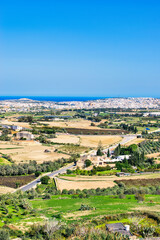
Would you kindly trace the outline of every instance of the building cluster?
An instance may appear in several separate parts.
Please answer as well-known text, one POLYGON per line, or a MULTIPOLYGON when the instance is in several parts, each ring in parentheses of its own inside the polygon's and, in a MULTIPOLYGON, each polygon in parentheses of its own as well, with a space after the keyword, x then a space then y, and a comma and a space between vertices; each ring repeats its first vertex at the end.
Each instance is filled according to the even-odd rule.
POLYGON ((120 155, 116 157, 112 158, 111 156, 109 157, 107 157, 107 154, 103 153, 105 154, 101 156, 97 156, 96 154, 87 154, 81 155, 81 156, 77 163, 77 167, 79 167, 81 169, 85 167, 85 162, 86 160, 90 160, 92 164, 92 165, 97 167, 99 166, 103 167, 110 163, 114 163, 123 161, 125 159, 129 159, 130 155, 120 155))
MULTIPOLYGON (((28 130, 27 129, 20 126, 14 125, 8 125, 0 124, 0 126, 4 129, 6 129, 11 130, 15 132, 15 140, 20 140, 25 139, 23 140, 27 140, 31 141, 29 140, 34 140, 34 135, 31 133, 27 131, 24 130, 28 130)), ((2 135, 2 131, 0 131, 0 136, 2 135)))
POLYGON ((159 109, 160 107, 160 99, 156 98, 108 98, 104 99, 85 101, 68 101, 64 102, 42 101, 37 101, 28 99, 10 100, 1 100, 0 103, 0 113, 11 112, 40 112, 40 111, 56 109, 58 110, 69 109, 85 109, 106 108, 118 108, 129 109, 127 108, 134 109, 159 109))
POLYGON ((160 112, 146 112, 148 113, 144 113, 143 116, 145 117, 149 116, 154 117, 159 117, 160 116, 160 112))

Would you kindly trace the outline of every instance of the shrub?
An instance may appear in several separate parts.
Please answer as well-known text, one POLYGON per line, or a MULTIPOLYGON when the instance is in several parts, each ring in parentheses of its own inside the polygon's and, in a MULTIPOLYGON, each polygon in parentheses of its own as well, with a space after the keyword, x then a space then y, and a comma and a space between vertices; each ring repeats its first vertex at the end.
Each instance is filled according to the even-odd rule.
POLYGON ((145 198, 144 194, 136 193, 135 195, 135 199, 137 199, 139 201, 144 201, 145 199, 145 198))
POLYGON ((41 172, 40 171, 36 171, 35 173, 35 177, 39 177, 41 174, 41 172))
POLYGON ((0 229, 0 239, 3 240, 9 240, 9 232, 8 231, 4 229, 0 229))
POLYGON ((85 167, 87 167, 91 166, 92 162, 88 159, 86 159, 85 162, 85 167))
POLYGON ((50 178, 47 176, 43 176, 40 180, 42 184, 48 184, 50 178))
POLYGON ((51 196, 48 192, 44 197, 44 199, 51 199, 51 196))
POLYGON ((125 199, 127 197, 123 194, 119 194, 119 199, 125 199))

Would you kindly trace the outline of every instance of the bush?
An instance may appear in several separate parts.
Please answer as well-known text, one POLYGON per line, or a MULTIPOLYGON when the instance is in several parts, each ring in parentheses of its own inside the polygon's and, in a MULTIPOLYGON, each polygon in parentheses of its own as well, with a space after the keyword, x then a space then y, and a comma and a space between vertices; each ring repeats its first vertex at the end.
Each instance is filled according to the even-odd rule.
POLYGON ((51 199, 51 196, 48 192, 44 197, 44 199, 51 199))
POLYGON ((69 169, 67 169, 67 174, 72 174, 72 171, 69 169))
POLYGON ((119 199, 125 199, 127 197, 123 194, 119 194, 119 199))
POLYGON ((144 201, 145 199, 145 198, 144 194, 136 193, 135 195, 135 199, 137 199, 139 201, 144 201))
POLYGON ((0 240, 9 240, 9 232, 8 231, 4 229, 0 229, 0 240))
POLYGON ((86 159, 85 162, 85 167, 87 167, 91 166, 92 162, 88 159, 86 159))
POLYGON ((50 179, 48 176, 45 176, 40 179, 40 180, 42 184, 48 184, 48 183, 50 179))
POLYGON ((91 210, 94 208, 92 207, 91 207, 88 205, 81 204, 81 207, 79 209, 80 211, 91 210))
POLYGON ((35 177, 39 177, 41 174, 41 172, 40 171, 36 171, 35 173, 35 177))

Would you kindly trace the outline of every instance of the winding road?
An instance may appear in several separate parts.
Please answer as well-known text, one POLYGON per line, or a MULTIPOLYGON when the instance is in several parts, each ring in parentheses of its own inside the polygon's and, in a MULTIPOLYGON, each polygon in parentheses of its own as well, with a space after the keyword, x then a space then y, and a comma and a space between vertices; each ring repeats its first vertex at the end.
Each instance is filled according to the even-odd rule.
MULTIPOLYGON (((121 144, 123 145, 137 137, 136 135, 122 135, 123 139, 117 144, 114 145, 106 149, 103 150, 106 151, 109 149, 109 150, 113 149, 117 147, 119 143, 121 144)), ((42 176, 38 178, 24 186, 23 186, 18 189, 24 192, 31 189, 32 188, 36 187, 37 184, 40 183, 40 179, 42 176)), ((53 172, 45 174, 45 176, 47 176, 51 177, 55 176, 59 174, 65 173, 68 170, 66 169, 70 169, 74 167, 74 164, 67 166, 53 172)), ((97 151, 93 150, 88 153, 90 154, 96 154, 96 152, 97 151)))
MULTIPOLYGON (((24 192, 31 189, 31 188, 36 187, 37 184, 40 183, 40 179, 42 176, 36 179, 30 183, 29 183, 26 185, 19 188, 19 190, 20 190, 24 192)), ((57 175, 60 174, 67 172, 65 171, 74 167, 74 163, 73 165, 70 165, 62 168, 53 172, 46 174, 44 175, 47 176, 52 177, 57 175)))

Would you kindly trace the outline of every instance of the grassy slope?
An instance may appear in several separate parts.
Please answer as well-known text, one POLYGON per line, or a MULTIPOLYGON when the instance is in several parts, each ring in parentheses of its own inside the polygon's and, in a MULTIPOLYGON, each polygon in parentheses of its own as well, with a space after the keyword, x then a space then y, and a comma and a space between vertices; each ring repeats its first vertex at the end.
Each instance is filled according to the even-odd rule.
POLYGON ((86 199, 79 199, 81 198, 74 199, 69 196, 63 197, 65 199, 60 199, 59 196, 53 196, 52 199, 48 200, 42 200, 36 201, 38 200, 32 200, 33 209, 34 208, 38 209, 39 213, 44 215, 48 217, 54 217, 55 214, 62 214, 67 220, 71 220, 75 219, 76 215, 80 218, 90 218, 94 216, 106 215, 110 214, 125 213, 132 211, 137 208, 141 206, 141 204, 144 209, 144 210, 150 208, 151 212, 153 206, 159 204, 160 200, 160 196, 146 195, 146 197, 145 202, 141 203, 139 203, 135 200, 134 196, 127 196, 126 199, 112 198, 109 196, 91 196, 90 198, 86 199), (84 216, 80 216, 82 211, 77 210, 80 208, 81 204, 85 204, 95 208, 95 210, 85 211, 85 214, 82 214, 84 216), (154 203, 150 203, 150 200, 154 201, 152 202, 154 203))
POLYGON ((10 166, 11 163, 7 160, 6 159, 1 157, 0 160, 0 165, 4 165, 9 164, 10 166))

